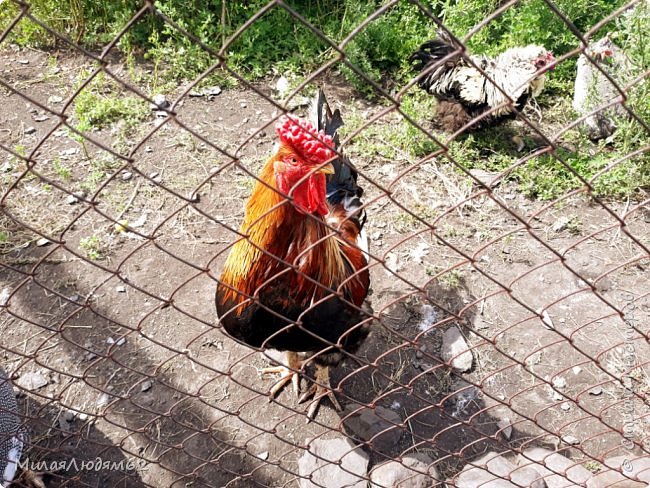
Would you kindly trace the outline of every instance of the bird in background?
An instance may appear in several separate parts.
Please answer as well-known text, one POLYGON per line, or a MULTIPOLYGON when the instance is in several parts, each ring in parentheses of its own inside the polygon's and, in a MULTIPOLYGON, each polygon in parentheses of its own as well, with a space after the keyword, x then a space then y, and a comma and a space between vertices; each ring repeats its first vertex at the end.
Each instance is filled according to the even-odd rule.
POLYGON ((418 85, 438 100, 435 118, 435 123, 444 131, 455 133, 476 118, 489 112, 485 117, 473 124, 468 130, 475 130, 516 117, 517 111, 521 111, 532 97, 539 95, 543 89, 546 75, 542 70, 555 61, 554 55, 542 46, 534 45, 511 48, 495 57, 476 55, 468 56, 472 63, 462 56, 463 48, 444 31, 439 31, 436 38, 423 44, 409 59, 414 69, 422 73, 418 81, 418 85), (475 66, 479 67, 494 83, 490 82, 475 66), (509 102, 508 97, 514 102, 509 102))
POLYGON ((0 367, 0 486, 4 488, 11 486, 16 481, 22 482, 21 486, 27 486, 33 488, 45 488, 42 478, 42 474, 23 469, 18 478, 20 460, 25 446, 28 441, 28 434, 21 420, 18 410, 15 393, 5 371, 0 367))
POLYGON ((282 116, 276 125, 279 142, 274 153, 263 166, 259 178, 245 207, 245 216, 240 231, 242 237, 231 248, 216 290, 216 306, 220 323, 229 335, 248 346, 261 349, 273 348, 285 352, 284 366, 267 368, 262 372, 280 374, 280 379, 269 391, 273 397, 290 381, 297 395, 300 388, 299 372, 311 362, 315 368, 315 382, 299 399, 300 403, 313 397, 307 411, 308 420, 313 418, 322 398, 328 396, 337 409, 341 408, 330 387, 329 368, 337 365, 346 355, 356 352, 369 332, 369 316, 362 308, 369 289, 369 278, 366 235, 362 230, 366 218, 360 198, 363 192, 357 181, 357 172, 348 158, 342 155, 337 130, 344 124, 339 110, 332 112, 323 91, 319 90, 313 103, 311 121, 288 115, 282 116))
MULTIPOLYGON (((621 94, 610 80, 582 53, 578 58, 576 77, 574 87, 573 109, 580 115, 586 115, 611 102, 621 94)), ((585 51, 622 89, 626 79, 631 78, 632 63, 623 50, 612 41, 612 34, 608 33, 605 37, 588 46, 585 51)), ((617 128, 615 118, 628 115, 622 104, 620 102, 587 116, 583 122, 582 126, 587 136, 594 141, 605 139, 613 135, 617 128)))

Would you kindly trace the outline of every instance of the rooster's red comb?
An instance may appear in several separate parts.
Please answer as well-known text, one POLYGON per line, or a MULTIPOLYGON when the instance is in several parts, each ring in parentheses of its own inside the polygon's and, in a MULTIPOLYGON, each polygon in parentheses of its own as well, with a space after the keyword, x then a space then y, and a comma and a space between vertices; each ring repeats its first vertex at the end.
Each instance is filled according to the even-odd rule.
POLYGON ((298 152, 306 159, 313 163, 318 164, 328 161, 336 156, 336 152, 332 150, 333 144, 332 137, 325 134, 323 130, 316 131, 312 123, 306 120, 285 115, 280 118, 276 124, 276 129, 280 137, 281 142, 289 145, 298 152))

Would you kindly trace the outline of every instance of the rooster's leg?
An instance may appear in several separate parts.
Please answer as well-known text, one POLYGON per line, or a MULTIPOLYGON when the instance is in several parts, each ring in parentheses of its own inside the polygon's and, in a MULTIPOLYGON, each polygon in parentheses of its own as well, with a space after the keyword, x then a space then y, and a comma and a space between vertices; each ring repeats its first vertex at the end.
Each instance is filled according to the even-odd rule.
POLYGON ((26 486, 30 488, 45 488, 45 485, 43 481, 43 473, 29 470, 23 470, 19 479, 21 486, 26 486))
POLYGON ((316 365, 315 383, 299 398, 299 404, 311 398, 313 398, 308 408, 307 413, 308 422, 314 418, 319 405, 321 401, 324 397, 328 397, 334 406, 338 411, 342 410, 341 406, 337 400, 330 385, 329 366, 324 366, 316 365))
POLYGON ((295 352, 287 351, 285 354, 285 364, 288 366, 280 366, 264 368, 260 370, 262 374, 279 374, 280 376, 279 380, 272 386, 269 392, 271 398, 275 397, 278 392, 290 381, 292 382, 295 395, 299 395, 299 390, 300 378, 298 372, 301 368, 303 363, 295 352))

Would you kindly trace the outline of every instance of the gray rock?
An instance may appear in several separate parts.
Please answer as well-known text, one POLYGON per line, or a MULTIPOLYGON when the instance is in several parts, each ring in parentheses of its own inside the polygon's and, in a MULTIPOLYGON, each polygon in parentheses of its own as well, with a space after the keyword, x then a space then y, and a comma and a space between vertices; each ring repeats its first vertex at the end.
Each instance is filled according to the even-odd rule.
POLYGON ((39 373, 31 372, 20 376, 15 383, 22 388, 31 391, 36 390, 48 384, 48 381, 46 377, 39 373))
POLYGON ((491 452, 470 464, 466 465, 454 483, 457 488, 514 488, 516 485, 507 480, 500 477, 517 469, 514 465, 497 454, 497 453, 491 452))
POLYGON ((482 457, 472 462, 473 466, 467 464, 458 480, 462 482, 465 488, 473 488, 481 486, 485 483, 493 488, 498 487, 509 487, 513 486, 539 488, 545 488, 544 479, 536 470, 529 466, 518 466, 504 457, 494 452, 490 452, 482 457))
POLYGON ((500 433, 503 437, 506 440, 510 440, 512 435, 513 429, 509 419, 505 418, 501 420, 500 419, 497 423, 497 427, 499 428, 500 433))
POLYGON ((447 362, 451 362, 452 367, 457 370, 463 372, 467 371, 472 368, 473 357, 472 352, 457 326, 452 326, 444 332, 442 340, 441 352, 440 353, 443 360, 447 362))
POLYGON ((163 109, 163 110, 169 108, 172 104, 166 99, 165 95, 161 94, 158 94, 153 97, 153 103, 149 105, 152 111, 157 111, 163 109))
POLYGON ((412 453, 403 456, 402 462, 396 461, 387 461, 373 468, 370 474, 370 488, 428 488, 438 484, 437 482, 440 478, 436 469, 432 464, 432 459, 424 453, 412 453))
POLYGON ((356 447, 348 438, 336 438, 334 439, 318 439, 310 442, 308 451, 303 454, 298 463, 298 468, 301 478, 299 482, 300 488, 312 488, 321 487, 330 488, 366 488, 367 484, 366 473, 369 460, 368 456, 360 447, 356 447))
POLYGON ((611 470, 606 470, 595 475, 587 481, 586 486, 588 488, 645 488, 648 483, 632 480, 617 471, 611 470))
POLYGON ((403 429, 399 426, 402 421, 400 416, 395 412, 383 407, 378 407, 371 409, 365 407, 359 410, 356 406, 349 405, 344 409, 344 413, 347 417, 343 422, 346 429, 361 439, 367 442, 372 449, 385 454, 391 454, 403 433, 403 429))
POLYGON ((536 470, 544 479, 548 488, 577 488, 578 485, 583 485, 588 479, 592 477, 592 473, 581 465, 558 453, 542 448, 535 447, 524 450, 517 458, 517 462, 519 466, 527 466, 536 470))
POLYGON ((28 135, 36 132, 36 128, 32 126, 30 126, 24 129, 24 133, 28 135))
POLYGON ((610 468, 622 471, 627 476, 631 478, 635 478, 650 484, 650 456, 637 457, 630 455, 625 455, 608 458, 604 462, 605 465, 610 468))

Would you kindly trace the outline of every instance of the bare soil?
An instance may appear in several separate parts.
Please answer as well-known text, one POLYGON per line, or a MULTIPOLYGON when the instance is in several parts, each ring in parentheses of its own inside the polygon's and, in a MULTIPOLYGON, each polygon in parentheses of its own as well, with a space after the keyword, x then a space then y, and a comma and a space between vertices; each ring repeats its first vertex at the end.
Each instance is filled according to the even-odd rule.
MULTIPOLYGON (((270 125, 279 109, 260 94, 273 98, 272 82, 228 90, 213 98, 182 96, 187 84, 164 95, 175 104, 173 118, 150 117, 128 130, 118 122, 80 138, 63 126, 63 113, 74 126, 72 94, 80 71, 89 62, 73 55, 10 49, 0 52, 0 174, 2 189, 1 362, 18 384, 30 372, 46 377, 47 385, 19 394, 31 435, 30 460, 131 460, 135 470, 60 470, 48 476, 48 486, 298 486, 297 463, 312 438, 343 435, 343 418, 325 401, 314 422, 305 423, 304 408, 287 389, 270 403, 267 392, 274 380, 257 372, 270 362, 263 354, 234 342, 219 329, 213 301, 215 283, 237 229, 257 171, 272 150, 275 135, 270 125), (120 220, 134 226, 129 233, 115 224, 120 220), (77 202, 69 203, 75 192, 84 192, 77 202)), ((551 204, 524 199, 507 180, 487 191, 441 157, 421 162, 402 154, 390 163, 363 152, 353 140, 347 149, 360 172, 368 204, 372 290, 369 300, 378 318, 357 360, 348 359, 334 372, 333 382, 342 405, 386 406, 400 415, 400 440, 387 453, 366 442, 372 466, 413 449, 431 454, 443 476, 453 476, 465 463, 489 449, 501 451, 535 445, 567 449, 567 454, 593 469, 603 458, 622 453, 623 429, 632 410, 631 437, 648 450, 650 373, 650 285, 648 281, 650 209, 633 201, 602 203, 577 192, 551 204), (460 374, 440 359, 441 333, 454 324, 462 329, 475 357, 472 371, 460 374), (515 429, 509 441, 498 433, 497 421, 507 418, 515 429), (567 447, 566 436, 573 436, 578 444, 567 447)), ((386 108, 361 99, 336 78, 322 79, 332 106, 369 118, 386 108)), ((106 68, 117 77, 137 86, 125 67, 117 60, 106 68)), ((373 123, 392 124, 399 118, 393 111, 373 123)))

